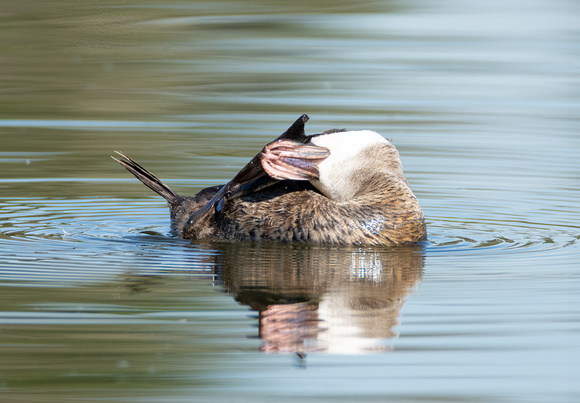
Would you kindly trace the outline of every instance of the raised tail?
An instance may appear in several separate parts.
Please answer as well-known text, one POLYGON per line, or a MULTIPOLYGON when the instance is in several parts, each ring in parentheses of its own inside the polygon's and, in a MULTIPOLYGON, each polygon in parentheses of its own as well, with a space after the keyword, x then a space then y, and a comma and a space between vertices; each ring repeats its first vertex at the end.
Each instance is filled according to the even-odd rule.
POLYGON ((175 204, 180 198, 177 194, 153 174, 126 155, 118 151, 114 152, 125 159, 123 160, 112 156, 112 158, 118 162, 145 185, 167 200, 171 204, 175 204))

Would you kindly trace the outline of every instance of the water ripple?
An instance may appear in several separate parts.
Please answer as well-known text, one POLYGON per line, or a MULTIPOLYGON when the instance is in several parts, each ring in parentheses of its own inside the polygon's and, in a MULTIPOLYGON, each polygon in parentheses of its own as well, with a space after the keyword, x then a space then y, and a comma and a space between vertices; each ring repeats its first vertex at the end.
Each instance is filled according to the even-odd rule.
MULTIPOLYGON (((38 199, 26 198, 0 201, 3 220, 0 229, 1 282, 31 281, 45 285, 106 280, 138 270, 147 270, 151 273, 187 273, 192 275, 213 276, 211 258, 215 253, 186 241, 167 236, 168 226, 167 207, 157 199, 130 200, 93 198, 87 199, 38 199)), ((488 213, 468 220, 462 219, 457 211, 465 210, 466 206, 456 205, 451 208, 427 208, 429 236, 424 248, 427 255, 469 256, 479 254, 527 254, 535 257, 569 253, 566 249, 577 244, 580 237, 579 227, 565 224, 548 224, 513 215, 509 217, 488 213)))
POLYGON ((21 199, 0 202, 3 218, 0 230, 0 279, 5 285, 25 280, 48 286, 78 285, 88 282, 111 280, 117 276, 140 272, 169 275, 173 273, 212 277, 212 250, 203 250, 186 241, 163 235, 167 232, 166 208, 156 200, 142 200, 85 199, 73 200, 21 199))

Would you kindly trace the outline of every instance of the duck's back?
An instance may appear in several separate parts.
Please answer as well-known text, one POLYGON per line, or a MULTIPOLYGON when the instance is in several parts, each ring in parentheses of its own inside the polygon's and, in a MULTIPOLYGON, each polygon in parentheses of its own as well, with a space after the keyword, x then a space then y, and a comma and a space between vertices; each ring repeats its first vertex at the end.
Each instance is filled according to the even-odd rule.
POLYGON ((393 186, 357 198, 347 203, 333 201, 309 186, 299 190, 293 190, 285 180, 267 191, 246 196, 227 203, 221 211, 215 215, 215 238, 233 240, 267 240, 288 242, 293 241, 332 244, 398 245, 416 243, 425 239, 426 232, 423 214, 416 199, 408 188, 393 186))

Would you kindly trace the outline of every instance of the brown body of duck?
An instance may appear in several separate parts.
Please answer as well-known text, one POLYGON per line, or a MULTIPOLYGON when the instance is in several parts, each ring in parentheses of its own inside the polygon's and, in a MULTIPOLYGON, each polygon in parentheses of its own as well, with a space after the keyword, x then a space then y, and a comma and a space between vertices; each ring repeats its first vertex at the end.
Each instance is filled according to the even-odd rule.
POLYGON ((304 114, 282 135, 267 145, 227 184, 204 189, 192 198, 179 196, 150 172, 122 153, 117 153, 125 159, 117 160, 141 181, 169 202, 172 234, 189 239, 294 241, 327 244, 352 244, 389 246, 411 244, 426 240, 426 228, 422 210, 405 177, 397 150, 388 140, 373 131, 355 131, 331 130, 324 133, 310 136, 304 135, 304 124, 309 118, 304 114))

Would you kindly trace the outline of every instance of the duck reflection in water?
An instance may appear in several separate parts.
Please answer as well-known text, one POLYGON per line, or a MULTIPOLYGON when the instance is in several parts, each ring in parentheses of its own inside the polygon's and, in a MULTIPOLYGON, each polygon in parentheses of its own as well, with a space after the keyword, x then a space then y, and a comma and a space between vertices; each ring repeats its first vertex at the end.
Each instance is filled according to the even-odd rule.
POLYGON ((308 116, 302 115, 288 130, 267 145, 227 184, 204 189, 192 197, 179 196, 150 172, 122 153, 117 161, 141 181, 169 202, 172 234, 201 242, 230 241, 282 241, 282 243, 219 243, 216 267, 227 291, 233 294, 238 301, 259 312, 260 332, 264 351, 292 352, 321 351, 341 353, 384 350, 384 338, 393 337, 400 309, 409 290, 421 279, 423 263, 420 242, 427 238, 423 213, 404 175, 398 152, 391 142, 375 132, 335 130, 308 136, 303 132, 308 116))
POLYGON ((350 132, 333 129, 320 134, 305 136, 304 126, 309 117, 303 115, 284 133, 268 144, 227 184, 204 189, 193 197, 181 197, 150 172, 124 154, 118 153, 123 159, 114 158, 141 181, 169 202, 172 233, 180 237, 197 240, 254 240, 291 241, 330 244, 382 245, 386 246, 415 244, 426 239, 426 229, 422 210, 405 177, 397 150, 392 143, 377 133, 367 130, 350 132))
POLYGON ((261 349, 267 352, 291 352, 301 354, 311 351, 354 354, 390 350, 385 340, 398 336, 394 328, 398 323, 399 313, 407 295, 422 278, 423 268, 423 257, 419 246, 391 248, 344 247, 328 247, 312 245, 248 244, 220 244, 216 265, 217 273, 227 292, 231 293, 237 301, 248 306, 259 313, 259 336, 263 342, 261 349))

